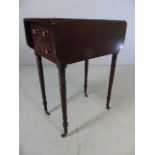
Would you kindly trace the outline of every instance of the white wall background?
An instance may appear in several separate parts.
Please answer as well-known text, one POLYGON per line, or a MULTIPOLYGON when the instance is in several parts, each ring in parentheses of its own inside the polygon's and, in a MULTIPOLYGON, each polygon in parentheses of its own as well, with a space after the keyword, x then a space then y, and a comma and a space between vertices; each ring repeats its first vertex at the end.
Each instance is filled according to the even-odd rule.
MULTIPOLYGON (((23 18, 28 17, 47 17, 51 18, 55 17, 66 18, 72 18, 105 19, 119 19, 126 20, 128 24, 126 38, 124 47, 120 52, 117 64, 120 65, 134 65, 135 63, 135 56, 134 49, 135 51, 134 24, 134 0, 20 0, 20 19, 19 28, 20 26, 19 47, 20 65, 35 65, 35 59, 34 55, 33 50, 28 47, 26 43, 24 30, 23 23, 23 18)), ((104 64, 105 65, 109 65, 111 57, 107 56, 105 57, 96 58, 90 61, 91 64, 100 65, 104 64)), ((46 65, 53 64, 48 61, 44 60, 44 64, 48 64, 46 65)), ((80 64, 82 63, 77 63, 80 64)))

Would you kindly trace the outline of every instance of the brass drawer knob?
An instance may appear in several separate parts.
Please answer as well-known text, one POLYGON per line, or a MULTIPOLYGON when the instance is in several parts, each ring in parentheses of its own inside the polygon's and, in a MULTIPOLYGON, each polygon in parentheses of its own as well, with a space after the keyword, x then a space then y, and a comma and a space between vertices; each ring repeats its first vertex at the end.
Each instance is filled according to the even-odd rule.
POLYGON ((45 53, 48 54, 49 54, 49 52, 46 48, 45 50, 45 53))
POLYGON ((49 32, 48 31, 47 29, 46 31, 42 31, 42 35, 43 37, 47 36, 49 32))
POLYGON ((33 34, 35 34, 39 32, 39 29, 34 29, 32 30, 33 34))

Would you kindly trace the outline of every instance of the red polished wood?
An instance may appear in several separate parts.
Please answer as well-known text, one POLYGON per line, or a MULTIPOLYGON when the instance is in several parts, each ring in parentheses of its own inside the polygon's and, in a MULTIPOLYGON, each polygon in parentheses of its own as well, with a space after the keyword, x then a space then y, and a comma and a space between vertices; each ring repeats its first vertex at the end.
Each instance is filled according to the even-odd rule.
POLYGON ((42 19, 40 18, 25 18, 24 23, 27 44, 33 49, 36 55, 36 59, 38 68, 38 74, 39 76, 42 95, 44 108, 46 114, 50 114, 47 110, 47 106, 44 82, 43 69, 42 65, 41 56, 51 61, 57 65, 59 72, 60 89, 62 110, 63 120, 64 133, 62 135, 63 137, 67 135, 68 130, 67 113, 66 88, 65 69, 68 64, 75 63, 81 61, 85 61, 85 67, 84 90, 85 96, 87 96, 87 89, 88 67, 88 60, 94 58, 106 55, 112 54, 112 61, 110 74, 109 81, 109 85, 106 106, 108 110, 110 108, 109 104, 111 95, 113 81, 114 77, 117 55, 123 46, 125 38, 127 22, 126 21, 112 20, 105 20, 83 19, 69 19, 47 18, 42 19))

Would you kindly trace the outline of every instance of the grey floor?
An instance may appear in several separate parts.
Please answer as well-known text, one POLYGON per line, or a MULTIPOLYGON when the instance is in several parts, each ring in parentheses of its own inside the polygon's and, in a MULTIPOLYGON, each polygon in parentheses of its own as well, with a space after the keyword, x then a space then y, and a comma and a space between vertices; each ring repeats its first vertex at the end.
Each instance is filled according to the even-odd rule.
POLYGON ((20 155, 104 155, 134 155, 134 66, 117 66, 111 101, 111 110, 107 111, 105 107, 108 84, 109 72, 109 66, 90 66, 89 71, 88 93, 89 97, 87 99, 83 94, 83 78, 84 78, 82 66, 73 66, 71 65, 67 67, 66 75, 67 83, 68 116, 69 128, 69 135, 65 138, 61 138, 60 136, 62 132, 62 119, 60 102, 59 86, 57 68, 54 66, 50 66, 44 67, 46 84, 46 89, 48 105, 48 108, 51 114, 50 116, 45 115, 43 109, 40 89, 36 67, 20 67, 20 155))

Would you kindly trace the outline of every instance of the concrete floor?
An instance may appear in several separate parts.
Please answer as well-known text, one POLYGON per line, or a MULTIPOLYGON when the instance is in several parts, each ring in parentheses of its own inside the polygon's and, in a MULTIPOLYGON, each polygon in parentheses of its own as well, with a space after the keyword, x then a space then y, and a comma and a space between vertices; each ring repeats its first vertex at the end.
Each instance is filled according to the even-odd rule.
POLYGON ((45 115, 42 105, 42 101, 38 78, 36 66, 30 67, 20 67, 20 155, 104 155, 134 155, 134 66, 117 66, 114 82, 111 101, 111 107, 110 112, 105 108, 109 74, 109 66, 90 66, 89 70, 88 91, 88 98, 84 97, 83 92, 83 88, 84 68, 81 66, 77 66, 69 65, 66 70, 67 88, 69 135, 65 138, 61 138, 60 136, 62 132, 62 117, 60 103, 59 85, 57 68, 54 66, 48 66, 44 67, 45 75, 47 100, 48 102, 48 108, 51 114, 50 116, 45 115))

